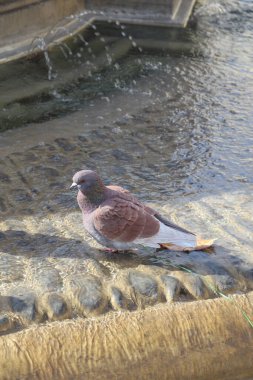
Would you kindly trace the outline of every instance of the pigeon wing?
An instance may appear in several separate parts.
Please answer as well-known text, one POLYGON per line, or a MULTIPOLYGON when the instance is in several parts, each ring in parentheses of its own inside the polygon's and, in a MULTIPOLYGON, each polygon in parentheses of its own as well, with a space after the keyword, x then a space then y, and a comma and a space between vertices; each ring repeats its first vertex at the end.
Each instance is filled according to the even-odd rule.
POLYGON ((179 231, 182 232, 193 235, 195 235, 196 234, 192 232, 184 228, 183 228, 172 222, 160 214, 155 210, 152 208, 148 206, 145 206, 145 208, 146 212, 151 214, 152 215, 161 222, 165 225, 169 227, 179 231))
POLYGON ((150 237, 157 233, 159 229, 159 223, 157 219, 145 211, 145 209, 141 204, 137 204, 120 197, 116 197, 105 202, 95 210, 93 220, 94 226, 99 233, 111 240, 116 240, 122 242, 134 242, 135 239, 139 238, 150 237))

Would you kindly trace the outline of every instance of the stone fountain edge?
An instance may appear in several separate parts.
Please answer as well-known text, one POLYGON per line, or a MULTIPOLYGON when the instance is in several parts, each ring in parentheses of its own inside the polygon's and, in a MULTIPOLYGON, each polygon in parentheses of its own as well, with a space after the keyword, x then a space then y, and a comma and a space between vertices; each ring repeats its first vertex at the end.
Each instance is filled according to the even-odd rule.
POLYGON ((196 301, 187 303, 162 304, 139 311, 110 313, 99 318, 79 319, 72 321, 53 322, 4 336, 0 340, 0 355, 1 379, 12 379, 18 377, 24 379, 98 379, 168 379, 193 380, 248 379, 253 376, 252 353, 250 347, 253 343, 253 329, 243 316, 242 311, 252 318, 253 304, 253 291, 243 295, 234 295, 231 301, 220 298, 196 301))

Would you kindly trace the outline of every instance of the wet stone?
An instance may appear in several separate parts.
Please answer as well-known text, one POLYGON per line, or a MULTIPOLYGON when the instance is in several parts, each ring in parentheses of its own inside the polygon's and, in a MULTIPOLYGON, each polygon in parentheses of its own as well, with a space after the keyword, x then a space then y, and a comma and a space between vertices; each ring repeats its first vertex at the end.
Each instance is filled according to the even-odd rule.
POLYGON ((175 263, 177 265, 181 265, 186 267, 192 270, 192 271, 201 275, 229 275, 228 269, 225 263, 219 262, 215 257, 209 256, 205 253, 201 251, 194 251, 187 255, 183 253, 178 253, 178 254, 175 260, 172 256, 172 263, 175 263))
POLYGON ((113 174, 119 176, 123 177, 126 173, 127 171, 125 170, 127 169, 122 166, 116 166, 112 168, 112 170, 113 174))
POLYGON ((56 140, 55 138, 55 143, 65 151, 72 151, 76 149, 76 146, 70 143, 69 142, 67 139, 63 138, 57 138, 56 140))
POLYGON ((0 333, 3 332, 7 331, 8 330, 12 327, 12 322, 9 317, 10 316, 4 315, 0 315, 0 333))
POLYGON ((55 291, 61 288, 62 286, 62 279, 60 275, 58 270, 52 266, 52 264, 46 260, 41 261, 41 258, 32 258, 34 259, 30 259, 29 265, 29 269, 28 274, 29 278, 36 282, 39 287, 45 291, 55 291))
MULTIPOLYGON (((253 268, 247 269, 249 268, 247 268, 243 270, 243 275, 248 283, 249 288, 252 289, 253 289, 253 268)), ((1 236, 0 238, 1 240, 1 236)))
POLYGON ((36 316, 35 302, 36 300, 35 294, 30 291, 28 290, 30 289, 16 289, 8 296, 9 300, 10 307, 12 311, 12 312, 21 314, 25 319, 30 320, 34 320, 36 316))
POLYGON ((209 260, 205 260, 203 263, 203 267, 201 273, 201 274, 205 275, 206 274, 221 276, 229 276, 229 272, 228 271, 226 267, 225 269, 225 264, 221 265, 223 264, 213 261, 209 260))
POLYGON ((44 254, 53 250, 56 245, 59 244, 59 238, 56 236, 52 236, 40 234, 29 234, 23 231, 15 231, 9 230, 4 232, 7 239, 3 243, 3 249, 7 252, 12 255, 17 253, 21 256, 29 257, 33 255, 44 254))
POLYGON ((112 306, 115 310, 119 310, 127 308, 126 302, 125 298, 122 293, 118 288, 114 287, 112 287, 111 290, 111 304, 112 306))
POLYGON ((58 271, 54 268, 49 268, 45 271, 39 271, 37 277, 37 281, 39 285, 43 288, 43 290, 51 291, 59 289, 62 285, 62 280, 60 276, 58 271))
POLYGON ((26 162, 27 160, 29 163, 29 161, 33 162, 33 163, 39 159, 38 156, 33 153, 34 152, 29 151, 28 152, 24 154, 24 158, 26 162))
POLYGON ((12 191, 11 192, 11 197, 13 197, 14 198, 16 202, 31 202, 32 200, 32 199, 31 195, 24 191, 25 190, 20 189, 16 189, 12 191))
POLYGON ((49 158, 52 163, 53 161, 53 164, 58 166, 59 167, 64 167, 70 163, 71 163, 71 161, 67 159, 68 158, 63 155, 59 154, 54 154, 49 157, 49 158))
POLYGON ((123 126, 130 125, 132 122, 133 116, 128 114, 126 114, 120 118, 113 123, 118 126, 123 126))
POLYGON ((12 283, 15 281, 19 281, 23 279, 24 275, 24 265, 21 258, 7 254, 2 252, 1 254, 0 252, 0 273, 1 283, 5 282, 6 283, 12 283))
POLYGON ((75 247, 73 243, 72 247, 70 244, 63 244, 65 245, 61 245, 58 247, 53 251, 52 250, 51 256, 57 258, 64 258, 64 257, 68 258, 70 254, 71 251, 76 248, 75 247))
POLYGON ((82 143, 86 142, 84 143, 88 143, 88 139, 84 136, 79 135, 78 137, 77 137, 80 142, 82 143))
POLYGON ((176 297, 179 293, 180 289, 180 284, 178 280, 178 279, 169 275, 162 275, 161 277, 162 285, 163 283, 164 294, 167 302, 172 302, 176 297))
POLYGON ((0 295, 0 312, 6 312, 11 310, 9 301, 9 297, 8 296, 0 295))
POLYGON ((128 162, 132 160, 132 157, 127 153, 119 149, 114 149, 112 152, 112 156, 113 156, 118 160, 126 161, 128 162))
POLYGON ((95 314, 100 314, 104 311, 107 301, 103 295, 101 282, 95 277, 90 275, 88 276, 81 275, 77 276, 71 278, 68 282, 68 286, 76 304, 81 311, 86 315, 95 314))
POLYGON ((206 298, 207 294, 207 290, 204 285, 203 282, 200 277, 196 275, 178 271, 176 271, 175 274, 173 273, 181 282, 186 291, 194 298, 197 299, 202 299, 206 298))
POLYGON ((37 145, 33 146, 30 150, 31 152, 34 151, 41 154, 45 153, 46 150, 50 151, 54 151, 55 149, 56 148, 52 145, 47 143, 42 142, 37 145))
POLYGON ((53 200, 55 206, 56 205, 63 205, 64 207, 73 208, 75 205, 75 199, 73 199, 73 194, 72 194, 61 193, 56 196, 55 196, 53 200))
POLYGON ((3 212, 7 211, 7 207, 3 199, 4 198, 0 198, 0 212, 3 212))
POLYGON ((10 183, 11 181, 9 176, 5 173, 1 171, 0 172, 0 182, 10 183))
MULTIPOLYGON (((230 269, 235 275, 236 264, 233 268, 230 264, 226 264, 226 262, 219 262, 215 257, 209 256, 200 251, 195 251, 185 257, 181 256, 179 263, 184 266, 193 270, 193 272, 197 273, 202 276, 202 278, 208 290, 210 296, 215 295, 211 289, 212 285, 218 288, 222 291, 231 291, 237 287, 237 289, 240 287, 235 278, 238 278, 238 274, 234 277, 230 273, 230 269)), ((187 273, 189 274, 185 274, 188 279, 195 276, 192 274, 187 273)))
POLYGON ((130 272, 129 275, 129 281, 131 285, 137 293, 141 294, 143 296, 147 297, 158 298, 158 287, 156 282, 152 277, 139 272, 130 272))
POLYGON ((62 295, 61 295, 57 293, 53 292, 44 295, 41 301, 42 307, 45 311, 47 315, 50 320, 58 320, 66 318, 68 316, 69 312, 67 304, 62 295))
MULTIPOLYGON (((213 275, 211 276, 206 276, 206 281, 208 287, 209 283, 212 287, 213 286, 221 291, 223 291, 225 292, 234 290, 236 288, 236 280, 230 276, 228 275, 213 275)), ((238 289, 239 287, 239 286, 237 287, 238 289)))
POLYGON ((103 152, 102 154, 101 151, 93 151, 89 153, 89 157, 93 159, 102 159, 104 156, 103 152))
POLYGON ((6 239, 6 237, 4 233, 2 232, 0 232, 0 241, 6 239))
POLYGON ((62 182, 51 182, 48 187, 51 189, 58 190, 62 190, 63 186, 64 186, 62 182))
MULTIPOLYGON (((101 129, 96 129, 91 132, 91 135, 92 137, 101 141, 105 141, 108 140, 108 135, 109 131, 107 130, 108 131, 104 131, 101 129)), ((114 141, 114 139, 112 135, 110 133, 110 141, 114 141)))
POLYGON ((44 165, 38 165, 30 167, 28 171, 29 173, 30 174, 38 176, 44 176, 48 178, 54 178, 60 175, 59 174, 59 173, 55 168, 43 166, 44 165))
POLYGON ((25 216, 29 216, 34 214, 34 210, 33 209, 28 207, 24 205, 25 207, 20 208, 20 214, 25 216))
MULTIPOLYGON (((25 231, 17 230, 7 230, 5 234, 8 239, 25 238, 27 235, 25 231)), ((12 226, 15 227, 15 226, 16 225, 12 226)))
POLYGON ((31 191, 33 195, 39 195, 40 194, 40 190, 37 188, 32 188, 31 191))
POLYGON ((88 245, 84 241, 84 243, 74 239, 66 244, 60 245, 55 249, 50 252, 50 256, 61 260, 56 262, 56 268, 60 270, 60 272, 65 271, 69 268, 73 268, 77 263, 80 268, 80 272, 87 269, 86 262, 90 255, 89 254, 90 249, 88 245), (58 268, 58 263, 60 264, 58 268))

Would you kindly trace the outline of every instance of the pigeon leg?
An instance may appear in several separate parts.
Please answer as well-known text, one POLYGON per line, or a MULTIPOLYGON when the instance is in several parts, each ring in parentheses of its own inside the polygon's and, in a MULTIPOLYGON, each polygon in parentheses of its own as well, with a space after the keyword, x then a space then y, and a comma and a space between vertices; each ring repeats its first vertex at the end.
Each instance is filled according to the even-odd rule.
POLYGON ((99 248, 98 250, 102 252, 111 253, 119 253, 120 251, 116 249, 110 248, 99 248))

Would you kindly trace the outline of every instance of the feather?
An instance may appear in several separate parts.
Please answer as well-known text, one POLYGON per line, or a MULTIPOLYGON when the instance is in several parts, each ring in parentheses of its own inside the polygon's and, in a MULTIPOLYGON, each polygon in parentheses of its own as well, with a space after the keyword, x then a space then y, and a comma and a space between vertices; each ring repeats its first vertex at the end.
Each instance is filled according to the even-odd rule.
POLYGON ((181 247, 181 251, 183 247, 184 248, 196 246, 196 236, 188 232, 184 232, 173 227, 169 227, 161 222, 159 222, 160 226, 159 231, 151 237, 146 238, 136 239, 134 242, 141 245, 157 248, 162 244, 172 244, 181 247))
POLYGON ((188 234, 195 235, 195 234, 175 224, 164 217, 158 213, 155 213, 154 216, 161 222, 165 225, 172 228, 177 230, 188 234))

